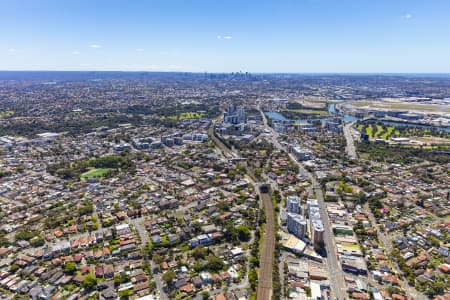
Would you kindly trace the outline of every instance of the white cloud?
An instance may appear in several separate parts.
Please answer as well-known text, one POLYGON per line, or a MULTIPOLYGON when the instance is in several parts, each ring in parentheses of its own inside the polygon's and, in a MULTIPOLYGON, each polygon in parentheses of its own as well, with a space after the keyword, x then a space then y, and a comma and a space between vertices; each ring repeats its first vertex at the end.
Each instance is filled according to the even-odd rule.
POLYGON ((7 50, 9 51, 7 52, 13 53, 17 52, 17 49, 13 48, 11 48, 7 50))
POLYGON ((404 20, 409 20, 413 18, 412 14, 408 13, 402 16, 403 21, 404 20))
POLYGON ((142 48, 137 48, 136 51, 138 52, 142 52, 145 50, 142 48))
POLYGON ((230 35, 221 36, 223 35, 217 35, 217 39, 231 40, 233 37, 230 35))
POLYGON ((72 54, 74 55, 78 55, 81 53, 78 51, 72 51, 72 54))
POLYGON ((88 47, 93 48, 101 48, 101 45, 96 44, 92 44, 88 47))

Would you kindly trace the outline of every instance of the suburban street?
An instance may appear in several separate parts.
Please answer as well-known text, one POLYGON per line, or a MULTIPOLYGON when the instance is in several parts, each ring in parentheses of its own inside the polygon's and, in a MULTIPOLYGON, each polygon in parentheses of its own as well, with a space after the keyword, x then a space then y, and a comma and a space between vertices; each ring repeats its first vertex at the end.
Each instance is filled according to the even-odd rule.
MULTIPOLYGON (((143 218, 139 218, 137 219, 130 219, 130 223, 134 225, 138 234, 139 234, 141 241, 141 246, 143 247, 147 245, 148 241, 148 236, 146 228, 145 228, 143 223, 144 219, 143 218)), ((159 273, 153 273, 153 278, 155 281, 158 292, 161 300, 167 300, 169 299, 167 295, 164 290, 164 285, 162 281, 161 276, 159 273)), ((154 260, 150 260, 151 269, 154 270, 156 266, 155 265, 153 261, 154 260)))
MULTIPOLYGON (((421 293, 420 293, 415 289, 408 284, 406 278, 403 276, 401 279, 401 284, 402 288, 406 290, 410 296, 411 296, 415 299, 420 300, 424 300, 428 298, 421 293)), ((392 251, 392 240, 388 238, 386 234, 380 230, 379 225, 376 225, 379 238, 384 245, 386 257, 390 255, 392 251)), ((367 214, 372 224, 377 224, 375 217, 371 211, 367 202, 364 206, 364 210, 367 214)), ((393 261, 394 271, 400 275, 401 271, 397 263, 398 262, 393 261)))

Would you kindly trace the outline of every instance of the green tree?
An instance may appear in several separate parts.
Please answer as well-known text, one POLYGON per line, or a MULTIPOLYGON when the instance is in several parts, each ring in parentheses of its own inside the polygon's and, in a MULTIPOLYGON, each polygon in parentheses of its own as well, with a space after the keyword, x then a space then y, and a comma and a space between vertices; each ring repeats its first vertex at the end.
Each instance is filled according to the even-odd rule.
POLYGON ((205 290, 203 291, 202 291, 201 295, 203 300, 208 300, 210 296, 209 292, 205 290))
POLYGON ((66 262, 64 266, 64 273, 72 275, 74 274, 77 268, 75 262, 68 261, 70 262, 66 262))
POLYGON ((240 225, 236 227, 238 235, 240 241, 249 241, 251 236, 251 233, 249 229, 244 225, 240 225))
POLYGON ((208 252, 206 248, 202 246, 198 246, 196 247, 195 247, 192 253, 193 257, 197 259, 202 259, 206 257, 207 253, 208 252))
POLYGON ((249 279, 250 286, 252 290, 256 290, 257 283, 258 279, 258 275, 255 269, 251 269, 248 274, 248 281, 249 279))
POLYGON ((223 269, 225 265, 222 259, 216 256, 211 254, 212 255, 208 255, 206 259, 208 263, 206 266, 208 270, 217 272, 223 269))
POLYGON ((133 291, 129 289, 125 289, 127 290, 123 290, 119 292, 119 295, 120 299, 129 299, 130 296, 133 295, 133 291))
POLYGON ((87 274, 84 279, 81 285, 84 288, 90 291, 91 290, 93 290, 97 283, 97 281, 93 274, 87 274))
POLYGON ((170 285, 175 278, 176 278, 176 273, 175 275, 174 271, 170 270, 166 272, 162 275, 162 280, 167 284, 165 285, 170 285))
POLYGON ((153 256, 153 262, 154 260, 155 264, 159 264, 158 265, 162 263, 164 261, 164 257, 160 255, 155 253, 153 256))

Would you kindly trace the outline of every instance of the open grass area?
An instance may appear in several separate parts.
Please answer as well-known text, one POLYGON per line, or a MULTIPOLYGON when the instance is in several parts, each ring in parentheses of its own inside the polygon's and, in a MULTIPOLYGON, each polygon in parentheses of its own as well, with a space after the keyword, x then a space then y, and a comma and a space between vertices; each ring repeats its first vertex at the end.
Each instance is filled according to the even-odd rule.
MULTIPOLYGON (((385 131, 384 127, 380 125, 370 124, 369 123, 366 127, 364 124, 358 124, 358 125, 354 127, 360 132, 368 135, 370 139, 374 139, 379 138, 382 136, 385 131)), ((392 129, 391 127, 391 133, 392 131, 393 127, 392 129)), ((386 137, 388 136, 386 135, 385 135, 386 137)))
POLYGON ((391 136, 394 129, 394 127, 392 126, 390 126, 386 129, 388 130, 384 132, 381 136, 382 139, 387 139, 391 136))
POLYGON ((373 138, 373 129, 372 125, 371 125, 367 127, 366 130, 366 134, 369 135, 370 138, 373 138))
POLYGON ((8 117, 14 115, 14 111, 0 111, 0 119, 8 117))
POLYGON ((411 127, 398 127, 390 125, 383 124, 367 123, 358 123, 354 125, 354 128, 360 132, 368 135, 370 140, 380 139, 389 140, 396 137, 409 137, 415 140, 423 140, 422 143, 425 144, 447 144, 448 142, 449 136, 438 132, 434 132, 429 129, 423 129, 411 127))
POLYGON ((360 249, 358 245, 354 244, 342 244, 342 249, 346 251, 352 252, 356 252, 361 250, 360 249))
POLYGON ((203 113, 195 112, 185 112, 177 115, 168 116, 164 116, 160 117, 161 120, 168 119, 176 120, 193 119, 198 119, 203 117, 204 115, 203 113))
POLYGON ((99 169, 94 168, 86 172, 81 175, 81 179, 94 178, 98 178, 103 177, 110 172, 115 170, 116 169, 106 168, 97 168, 99 169))
POLYGON ((382 133, 384 130, 383 126, 377 124, 376 127, 377 131, 376 129, 375 136, 373 137, 378 138, 379 138, 382 133))
POLYGON ((289 109, 288 111, 299 113, 306 114, 314 114, 319 115, 328 114, 328 112, 326 111, 321 110, 305 109, 289 109))

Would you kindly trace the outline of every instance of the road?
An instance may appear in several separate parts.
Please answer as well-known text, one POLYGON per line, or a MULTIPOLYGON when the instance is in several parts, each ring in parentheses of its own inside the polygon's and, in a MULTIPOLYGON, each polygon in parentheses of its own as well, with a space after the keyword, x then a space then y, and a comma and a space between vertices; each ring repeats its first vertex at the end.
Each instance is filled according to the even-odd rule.
MULTIPOLYGON (((385 233, 380 230, 380 227, 376 220, 376 219, 371 210, 367 202, 364 206, 364 210, 368 216, 370 221, 377 229, 377 234, 379 239, 383 244, 385 249, 385 253, 386 257, 390 256, 392 252, 392 242, 385 233)), ((426 296, 419 292, 413 287, 410 286, 404 276, 402 276, 401 281, 401 286, 406 292, 410 296, 417 300, 423 300, 428 299, 426 296)), ((390 262, 391 261, 395 270, 394 271, 398 274, 402 273, 396 261, 390 258, 390 262)))
POLYGON ((273 269, 273 265, 275 245, 275 226, 274 209, 271 197, 269 193, 261 194, 263 204, 265 209, 266 219, 265 232, 264 230, 263 243, 260 258, 260 266, 258 279, 257 298, 259 300, 267 300, 271 299, 272 293, 273 269))
POLYGON ((324 240, 327 253, 327 266, 330 276, 331 294, 339 299, 346 299, 347 297, 343 272, 340 267, 335 249, 335 243, 334 245, 333 235, 323 196, 322 190, 320 185, 316 180, 312 173, 306 170, 287 149, 278 142, 278 134, 272 127, 268 126, 268 122, 266 117, 259 107, 258 108, 262 116, 265 127, 271 132, 270 140, 275 147, 287 153, 292 161, 296 163, 299 167, 300 172, 310 179, 318 201, 321 216, 324 226, 324 240))
MULTIPOLYGON (((143 223, 144 219, 142 218, 138 218, 140 219, 130 219, 130 223, 134 225, 138 234, 139 234, 141 242, 141 244, 143 247, 147 245, 148 241, 148 234, 146 229, 143 223)), ((168 296, 167 295, 164 290, 164 285, 162 281, 161 276, 158 272, 157 274, 153 273, 153 278, 155 281, 156 286, 161 300, 169 300, 168 296)), ((152 271, 154 270, 156 266, 155 265, 153 261, 154 260, 150 260, 150 263, 152 271)))
POLYGON ((346 141, 347 146, 346 147, 347 154, 348 154, 350 158, 355 159, 357 158, 356 148, 355 147, 353 138, 352 133, 352 127, 354 123, 355 122, 351 122, 344 125, 343 130, 346 141))
POLYGON ((307 175, 311 180, 318 202, 320 210, 321 217, 324 227, 324 239, 325 247, 327 254, 327 266, 329 270, 330 276, 330 281, 332 289, 331 291, 333 295, 339 299, 346 299, 346 287, 344 279, 344 275, 337 257, 333 236, 331 224, 329 220, 328 214, 326 209, 326 205, 324 199, 321 186, 309 172, 304 169, 299 165, 300 169, 303 174, 307 175))

